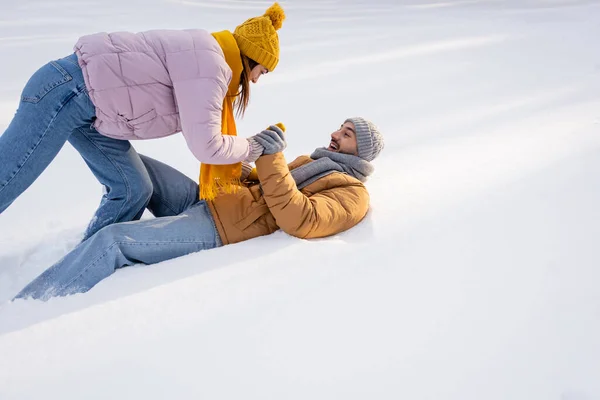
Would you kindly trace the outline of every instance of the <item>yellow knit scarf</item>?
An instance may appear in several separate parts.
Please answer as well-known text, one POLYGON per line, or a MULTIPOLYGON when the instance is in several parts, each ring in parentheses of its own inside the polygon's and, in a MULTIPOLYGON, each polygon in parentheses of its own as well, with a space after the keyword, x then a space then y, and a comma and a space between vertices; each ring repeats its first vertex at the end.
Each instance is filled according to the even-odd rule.
MULTIPOLYGON (((232 71, 232 78, 228 88, 227 96, 223 100, 221 131, 223 135, 237 135, 233 104, 239 89, 240 79, 243 68, 239 49, 235 39, 230 31, 226 31, 211 33, 222 49, 227 63, 232 71)), ((215 165, 202 163, 200 168, 199 187, 200 199, 213 200, 221 190, 226 193, 231 193, 235 191, 240 183, 241 167, 241 161, 240 163, 225 165, 215 165)))

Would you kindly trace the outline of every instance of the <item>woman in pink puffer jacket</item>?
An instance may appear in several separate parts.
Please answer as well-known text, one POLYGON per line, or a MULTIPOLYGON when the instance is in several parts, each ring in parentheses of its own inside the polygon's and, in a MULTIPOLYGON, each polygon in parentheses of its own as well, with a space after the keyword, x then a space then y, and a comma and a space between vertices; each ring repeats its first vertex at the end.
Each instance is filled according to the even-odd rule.
POLYGON ((249 82, 256 83, 262 74, 274 70, 279 60, 279 43, 277 31, 286 15, 276 2, 261 16, 249 19, 234 30, 211 33, 199 29, 185 30, 158 30, 139 33, 98 33, 80 38, 74 47, 75 53, 67 57, 48 63, 32 76, 25 86, 16 115, 0 139, 0 214, 33 183, 54 158, 67 140, 78 151, 106 191, 96 212, 84 235, 84 240, 103 227, 113 223, 135 220, 140 218, 152 194, 152 184, 143 163, 128 140, 161 138, 182 131, 190 150, 199 161, 208 165, 207 177, 223 178, 240 172, 231 165, 242 161, 253 162, 262 154, 263 148, 253 137, 243 138, 236 136, 233 108, 242 116, 249 101, 249 82))

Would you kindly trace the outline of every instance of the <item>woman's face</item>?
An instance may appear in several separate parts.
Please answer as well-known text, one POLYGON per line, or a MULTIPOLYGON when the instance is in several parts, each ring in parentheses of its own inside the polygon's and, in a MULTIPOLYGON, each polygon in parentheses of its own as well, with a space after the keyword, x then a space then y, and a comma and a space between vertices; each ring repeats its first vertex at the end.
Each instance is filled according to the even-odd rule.
POLYGON ((258 64, 252 69, 250 73, 249 80, 254 83, 257 83, 260 77, 264 74, 268 73, 268 72, 267 68, 260 64, 258 64))

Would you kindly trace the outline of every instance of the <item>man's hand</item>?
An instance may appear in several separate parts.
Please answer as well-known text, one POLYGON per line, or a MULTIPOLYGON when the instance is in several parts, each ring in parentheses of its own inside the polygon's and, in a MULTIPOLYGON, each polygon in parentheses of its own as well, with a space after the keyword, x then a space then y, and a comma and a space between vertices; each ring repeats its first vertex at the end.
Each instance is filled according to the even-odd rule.
POLYGON ((253 136, 253 139, 258 143, 264 148, 263 154, 267 155, 276 153, 281 152, 287 147, 284 131, 276 125, 271 125, 268 129, 261 132, 253 136))

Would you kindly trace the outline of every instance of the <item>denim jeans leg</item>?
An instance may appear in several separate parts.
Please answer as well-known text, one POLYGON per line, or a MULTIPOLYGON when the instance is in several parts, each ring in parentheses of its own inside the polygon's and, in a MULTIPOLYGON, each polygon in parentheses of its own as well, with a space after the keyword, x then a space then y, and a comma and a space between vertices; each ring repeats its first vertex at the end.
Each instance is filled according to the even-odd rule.
POLYGON ((16 114, 6 130, 0 137, 0 213, 10 206, 16 198, 28 188, 46 168, 58 153, 75 128, 87 124, 91 124, 95 112, 93 105, 88 98, 81 71, 71 64, 64 67, 64 61, 59 60, 47 64, 34 73, 26 85, 16 114))
POLYGON ((24 288, 15 298, 32 298, 44 300, 54 296, 64 296, 88 291, 99 282, 112 274, 116 269, 140 263, 152 264, 182 256, 187 254, 221 246, 221 242, 215 227, 213 218, 205 201, 200 201, 178 216, 158 218, 110 225, 101 230, 86 241, 81 243, 71 252, 24 288))
POLYGON ((140 157, 151 179, 153 191, 150 201, 147 207, 155 217, 174 216, 180 214, 194 204, 199 201, 199 188, 198 184, 184 174, 170 166, 147 156, 140 154, 140 157))
POLYGON ((87 228, 83 240, 86 240, 99 230, 110 224, 137 220, 141 217, 152 194, 152 184, 145 167, 138 154, 129 141, 119 140, 102 135, 91 126, 77 128, 68 139, 69 143, 79 152, 97 179, 106 189, 99 206, 87 228))

